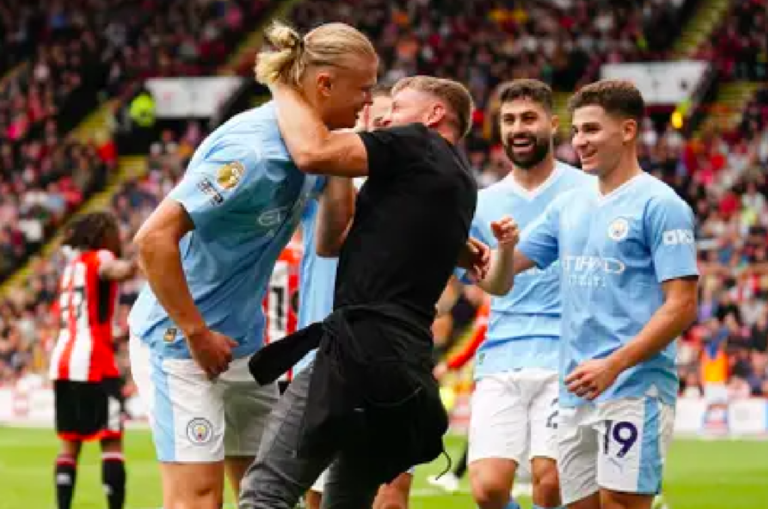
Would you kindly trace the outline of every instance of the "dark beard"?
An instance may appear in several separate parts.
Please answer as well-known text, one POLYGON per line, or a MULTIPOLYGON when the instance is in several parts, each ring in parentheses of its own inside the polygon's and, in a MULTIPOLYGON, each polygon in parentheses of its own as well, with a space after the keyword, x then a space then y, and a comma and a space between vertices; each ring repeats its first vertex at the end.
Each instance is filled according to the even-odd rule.
POLYGON ((511 142, 504 146, 505 153, 515 166, 524 169, 529 169, 535 166, 545 159, 549 152, 551 145, 551 140, 540 138, 535 138, 534 147, 530 154, 520 157, 515 155, 513 146, 511 142))

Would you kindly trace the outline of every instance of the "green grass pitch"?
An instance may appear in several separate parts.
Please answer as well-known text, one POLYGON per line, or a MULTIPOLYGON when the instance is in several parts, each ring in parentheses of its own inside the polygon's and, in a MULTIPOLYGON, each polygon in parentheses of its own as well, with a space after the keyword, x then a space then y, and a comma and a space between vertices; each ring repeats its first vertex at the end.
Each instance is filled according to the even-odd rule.
MULTIPOLYGON (((672 446, 665 474, 665 496, 670 509, 768 509, 768 441, 742 441, 736 440, 710 441, 677 439, 672 446)), ((51 429, 27 429, 0 427, 0 509, 54 509, 53 474, 53 460, 57 452, 57 442, 51 429)), ((148 430, 132 429, 126 433, 126 454, 129 479, 126 509, 156 509, 162 507, 158 469, 153 459, 154 452, 148 430)), ((446 495, 426 484, 426 477, 441 470, 445 463, 443 458, 417 469, 410 509, 474 509, 465 478, 461 492, 454 495, 446 495)), ((101 487, 98 446, 89 444, 84 451, 78 473, 74 509, 101 509, 107 506, 101 487)), ((447 446, 452 458, 458 458, 464 438, 448 437, 447 446)), ((227 493, 228 509, 233 507, 231 493, 227 493)), ((523 507, 530 507, 530 500, 522 499, 523 507)))

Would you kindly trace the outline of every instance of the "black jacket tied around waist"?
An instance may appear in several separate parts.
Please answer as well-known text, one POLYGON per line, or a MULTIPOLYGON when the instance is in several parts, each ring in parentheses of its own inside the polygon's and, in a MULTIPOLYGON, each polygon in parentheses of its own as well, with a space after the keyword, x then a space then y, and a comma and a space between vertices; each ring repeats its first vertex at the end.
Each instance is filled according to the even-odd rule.
POLYGON ((448 417, 440 399, 438 383, 432 375, 432 342, 428 327, 408 310, 393 304, 346 306, 335 311, 323 322, 313 324, 263 348, 250 358, 249 368, 256 381, 262 385, 273 382, 314 348, 318 348, 311 379, 299 453, 304 455, 329 454, 340 451, 366 459, 382 483, 387 483, 412 466, 432 461, 444 451, 442 439, 448 428, 448 417))

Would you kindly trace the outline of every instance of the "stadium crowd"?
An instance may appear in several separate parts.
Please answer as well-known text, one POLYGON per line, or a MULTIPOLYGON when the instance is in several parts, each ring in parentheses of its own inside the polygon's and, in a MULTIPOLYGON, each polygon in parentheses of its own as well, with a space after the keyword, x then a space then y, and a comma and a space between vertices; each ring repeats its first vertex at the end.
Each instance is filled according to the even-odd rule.
MULTIPOLYGON (((465 2, 454 0, 421 0, 331 2, 322 0, 300 4, 294 11, 293 22, 304 29, 326 20, 346 21, 365 30, 374 40, 382 56, 382 81, 390 82, 413 72, 449 75, 468 84, 479 106, 466 148, 478 181, 483 188, 503 178, 510 169, 490 119, 494 119, 494 95, 500 82, 515 77, 535 77, 554 84, 557 90, 570 90, 595 77, 601 63, 665 56, 683 1, 639 0, 627 3, 575 0, 520 3, 516 10, 495 9, 495 2, 465 2), (574 30, 591 18, 593 32, 574 30)), ((670 183, 696 210, 702 279, 699 321, 680 342, 681 389, 689 393, 702 392, 702 354, 713 344, 728 354, 730 392, 735 396, 768 395, 768 182, 765 176, 768 152, 768 94, 763 90, 749 106, 738 134, 709 132, 699 138, 687 137, 670 126, 656 126, 649 120, 642 128, 641 163, 646 170, 670 183)), ((0 243, 2 261, 23 259, 23 242, 30 237, 38 244, 87 193, 78 183, 75 168, 108 166, 93 147, 69 145, 56 172, 13 171, 26 165, 6 154, 36 153, 46 146, 47 138, 18 145, 1 144, 0 243), (36 232, 28 217, 38 218, 45 232, 36 232), (39 177, 26 183, 25 174, 39 177)), ((56 323, 51 311, 56 288, 59 257, 34 260, 29 284, 0 303, 0 385, 32 371, 43 372, 48 349, 53 345, 56 323)), ((152 54, 156 69, 187 74, 206 70, 222 57, 218 50, 202 50, 200 40, 184 42, 190 31, 167 31, 167 23, 180 16, 199 27, 201 12, 171 6, 172 15, 137 30, 121 24, 134 22, 116 18, 105 36, 113 39, 109 73, 120 85, 153 73, 135 56, 152 54), (135 48, 126 41, 143 41, 135 48)), ((152 146, 148 176, 126 185, 112 200, 130 257, 130 239, 144 219, 174 185, 204 133, 200 125, 192 121, 180 136, 168 131, 152 146)), ((256 16, 265 2, 241 2, 211 23, 202 33, 227 32, 226 26, 242 26, 244 11, 256 16)), ((138 279, 121 286, 118 334, 124 367, 127 311, 142 282, 138 279)), ((568 140, 560 140, 555 149, 560 161, 577 162, 568 140)), ((724 34, 738 25, 743 9, 735 8, 724 25, 724 34)), ((125 89, 112 87, 107 93, 114 95, 125 89)), ((743 4, 765 5, 763 0, 754 0, 743 4)), ((736 71, 724 77, 741 77, 736 71)))

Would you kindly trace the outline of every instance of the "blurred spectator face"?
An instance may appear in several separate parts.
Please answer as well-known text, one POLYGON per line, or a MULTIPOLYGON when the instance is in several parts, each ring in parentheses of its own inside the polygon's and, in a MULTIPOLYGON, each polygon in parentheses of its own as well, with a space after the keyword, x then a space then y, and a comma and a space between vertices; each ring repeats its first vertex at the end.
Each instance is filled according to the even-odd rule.
POLYGON ((602 178, 610 174, 619 164, 625 152, 624 144, 635 139, 637 134, 637 126, 636 122, 610 115, 600 106, 594 105, 588 105, 575 110, 573 114, 573 135, 572 144, 578 155, 584 171, 602 178))
POLYGON ((500 122, 501 140, 506 154, 516 167, 523 169, 528 169, 534 167, 547 157, 552 147, 552 139, 557 129, 557 121, 541 104, 529 99, 522 98, 502 103, 500 110, 500 122))

